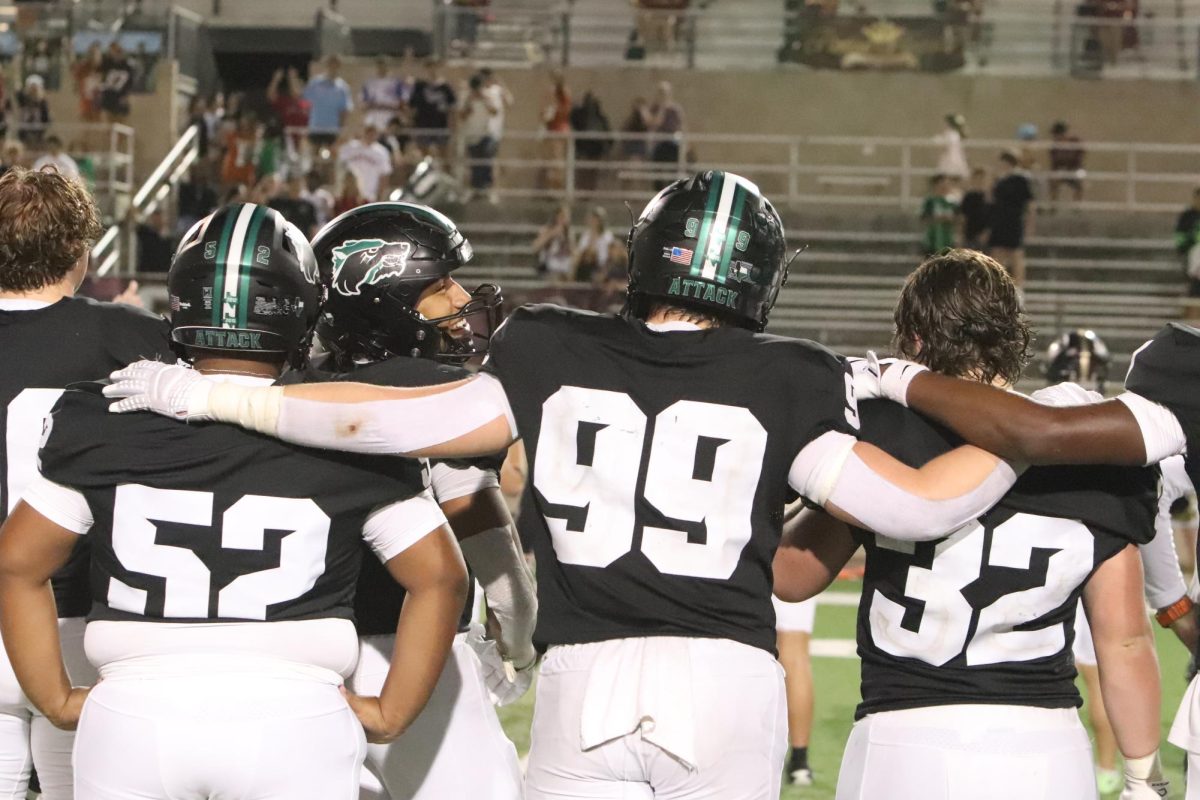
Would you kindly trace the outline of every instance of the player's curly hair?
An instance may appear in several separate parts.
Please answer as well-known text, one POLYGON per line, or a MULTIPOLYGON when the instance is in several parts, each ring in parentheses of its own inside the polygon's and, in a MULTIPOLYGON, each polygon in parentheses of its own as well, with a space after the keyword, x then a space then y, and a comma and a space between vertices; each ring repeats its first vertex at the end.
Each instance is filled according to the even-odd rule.
POLYGON ((927 259, 908 276, 894 312, 895 330, 892 346, 904 357, 947 375, 972 377, 990 383, 998 377, 1009 383, 1017 382, 1031 357, 1032 334, 1015 285, 1005 268, 993 259, 974 250, 950 249, 927 259))
POLYGON ((100 235, 102 230, 96 205, 87 189, 78 181, 54 171, 35 171, 13 166, 0 179, 0 290, 11 292, 33 291, 62 280, 88 251, 100 235))

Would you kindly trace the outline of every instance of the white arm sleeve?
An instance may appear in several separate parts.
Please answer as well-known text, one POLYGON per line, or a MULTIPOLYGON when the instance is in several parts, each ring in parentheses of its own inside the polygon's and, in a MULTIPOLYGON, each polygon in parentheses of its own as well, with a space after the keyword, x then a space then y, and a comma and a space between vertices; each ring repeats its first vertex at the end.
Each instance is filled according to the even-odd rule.
POLYGON ((410 498, 376 509, 365 521, 362 532, 363 538, 383 564, 400 554, 425 536, 448 523, 440 507, 428 491, 410 498))
POLYGON ((430 467, 430 481, 436 499, 440 503, 472 495, 486 490, 499 488, 499 477, 494 471, 469 465, 452 466, 442 462, 431 462, 430 467))
POLYGON ((24 491, 21 499, 43 516, 59 526, 79 535, 85 535, 94 523, 89 505, 83 495, 76 490, 53 482, 38 473, 31 478, 24 491))
POLYGON ((489 610, 500 624, 500 646, 504 655, 519 669, 529 666, 536 658, 532 637, 537 615, 537 602, 534 582, 519 546, 512 525, 486 530, 462 540, 460 544, 465 559, 483 588, 489 610))
POLYGON ((1017 473, 1006 461, 1000 461, 979 485, 959 496, 937 500, 916 496, 896 486, 870 469, 864 462, 851 451, 828 500, 855 518, 867 528, 892 539, 919 541, 940 538, 980 516, 992 507, 1016 483, 1017 473))
POLYGON ((1155 609, 1165 608, 1180 599, 1186 592, 1187 588, 1180 566, 1174 543, 1173 526, 1170 510, 1175 501, 1186 495, 1192 489, 1184 471, 1182 459, 1178 457, 1170 457, 1160 464, 1163 474, 1162 487, 1155 524, 1155 536, 1153 540, 1139 547, 1144 569, 1146 601, 1155 609))
POLYGON ((1129 408, 1141 429, 1146 453, 1146 464, 1153 464, 1173 455, 1184 454, 1186 450, 1186 438, 1176 415, 1164 406, 1131 392, 1126 392, 1116 398, 1129 408))
POLYGON ((437 394, 358 403, 321 402, 287 397, 280 387, 247 387, 229 383, 214 384, 210 389, 203 409, 188 410, 191 415, 202 413, 220 421, 230 422, 303 446, 374 454, 405 455, 444 443, 468 434, 499 417, 506 418, 512 438, 517 438, 515 420, 500 380, 486 373, 481 373, 462 385, 437 394))
POLYGON ((983 514, 1003 496, 1016 481, 1017 474, 1007 462, 1000 461, 987 478, 971 491, 957 497, 933 500, 912 495, 873 472, 853 451, 855 438, 844 433, 828 432, 811 442, 797 455, 789 472, 789 484, 804 497, 819 505, 831 502, 857 519, 866 527, 883 535, 902 540, 925 540, 939 538, 983 514))

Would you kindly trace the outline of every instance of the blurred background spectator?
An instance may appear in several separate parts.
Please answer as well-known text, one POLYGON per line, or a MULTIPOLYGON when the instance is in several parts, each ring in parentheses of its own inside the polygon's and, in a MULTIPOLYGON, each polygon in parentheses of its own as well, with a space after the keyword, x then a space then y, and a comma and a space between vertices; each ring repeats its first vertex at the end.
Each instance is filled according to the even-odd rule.
POLYGON ((133 88, 134 70, 121 44, 114 38, 101 60, 100 71, 102 76, 99 91, 99 106, 106 122, 123 122, 128 118, 130 111, 129 95, 133 88))
POLYGON ((378 131, 386 131, 391 120, 401 111, 404 102, 401 92, 402 88, 400 80, 390 74, 389 64, 386 58, 380 57, 375 60, 375 74, 364 81, 360 94, 364 112, 363 123, 374 126, 378 131))
POLYGON ((541 227, 531 246, 535 259, 536 272, 554 283, 562 283, 571 279, 572 266, 571 209, 565 204, 558 207, 548 224, 541 227))
POLYGON ((381 199, 380 188, 384 178, 393 172, 391 153, 379 142, 379 131, 371 125, 365 125, 355 137, 343 143, 338 150, 337 162, 355 177, 358 189, 367 203, 381 199))
POLYGON ((950 176, 939 174, 930 178, 930 190, 923 202, 919 218, 925 225, 923 240, 924 255, 929 256, 955 246, 959 236, 960 208, 953 191, 952 184, 950 176))
POLYGON ((1007 150, 999 155, 996 181, 993 186, 988 245, 990 255, 1008 269, 1018 287, 1024 286, 1025 274, 1024 241, 1033 231, 1035 193, 1027 172, 1020 168, 1018 154, 1007 150))
POLYGON ((181 237, 196 222, 216 208, 218 201, 217 193, 212 184, 210 165, 202 160, 192 164, 187 177, 179 184, 178 195, 176 235, 181 237))
POLYGON ((572 252, 571 259, 571 280, 584 283, 602 283, 606 277, 609 255, 614 237, 608 226, 607 212, 603 206, 596 206, 589 212, 585 226, 572 252))
POLYGON ((302 197, 310 202, 314 208, 315 220, 318 228, 324 225, 332 218, 335 204, 335 199, 332 194, 323 184, 320 173, 311 171, 305 175, 305 190, 302 197))
POLYGON ((550 74, 551 86, 550 91, 542 110, 542 121, 547 135, 543 151, 543 158, 551 163, 541 171, 541 187, 549 189, 563 188, 564 183, 563 167, 566 157, 567 139, 561 135, 570 132, 571 97, 563 72, 556 70, 550 74))
POLYGON ((138 223, 135 230, 137 253, 137 262, 141 270, 165 273, 169 268, 173 253, 172 237, 163 212, 159 206, 146 219, 138 223))
POLYGON ((316 211, 312 202, 305 197, 306 188, 304 176, 298 174, 292 176, 282 184, 280 192, 270 199, 268 205, 277 210, 288 220, 298 227, 309 239, 315 234, 317 227, 316 211))
POLYGON ((33 162, 32 169, 40 170, 46 167, 52 167, 61 174, 80 180, 81 176, 80 169, 74 158, 64 152, 61 140, 58 136, 53 134, 46 137, 45 142, 46 151, 33 162))
POLYGON ((489 192, 489 200, 495 200, 491 192, 493 181, 493 160, 496 154, 497 143, 492 134, 491 120, 500 115, 500 110, 495 101, 494 94, 485 93, 483 75, 475 74, 468 80, 468 90, 460 111, 460 133, 470 161, 470 189, 467 200, 477 192, 489 192))
POLYGON ((311 103, 303 97, 305 88, 298 70, 294 67, 275 70, 267 89, 266 98, 272 112, 281 125, 287 132, 287 140, 289 152, 298 152, 302 145, 302 130, 308 127, 311 103))
POLYGON ((346 81, 340 77, 341 61, 337 56, 329 56, 325 61, 325 72, 314 76, 310 79, 303 92, 303 98, 310 104, 308 120, 308 131, 310 142, 319 147, 330 147, 336 142, 346 117, 353 107, 351 91, 346 81))
POLYGON ((971 171, 970 181, 961 201, 961 210, 963 225, 963 247, 978 250, 984 250, 991 215, 987 169, 977 167, 971 171))
POLYGON ((441 74, 439 61, 429 58, 425 63, 425 72, 423 77, 415 82, 410 103, 412 110, 412 125, 418 131, 414 141, 424 153, 440 158, 447 157, 452 119, 452 113, 457 103, 457 96, 448 81, 441 74))
POLYGON ((1083 197, 1084 161, 1086 152, 1079 137, 1070 132, 1067 123, 1058 120, 1051 128, 1052 144, 1049 151, 1049 165, 1051 173, 1048 179, 1050 203, 1057 203, 1060 188, 1065 186, 1071 189, 1075 203, 1080 202, 1083 197))
POLYGON ((369 202, 363 195, 360 190, 358 181, 353 171, 347 170, 342 175, 340 191, 334 202, 333 211, 334 217, 359 206, 369 202))
POLYGON ((963 143, 967 135, 966 119, 960 113, 945 114, 943 131, 935 137, 935 141, 940 145, 941 149, 938 159, 937 168, 938 172, 948 177, 956 188, 960 188, 969 174, 969 167, 963 143))
POLYGON ((253 185, 258 177, 256 169, 260 139, 260 130, 253 112, 247 111, 238 118, 236 128, 228 133, 224 142, 224 154, 221 175, 222 185, 229 186, 237 184, 253 185))
MULTIPOLYGON (((655 102, 650 106, 648 125, 651 132, 655 134, 655 142, 651 155, 651 160, 662 165, 675 165, 679 163, 681 154, 679 136, 686 126, 682 107, 674 100, 671 83, 662 80, 658 85, 655 102)), ((665 170, 660 176, 660 188, 668 182, 665 170)))
POLYGON ((74 88, 79 100, 79 115, 82 122, 97 122, 100 118, 99 95, 103 77, 103 53, 99 42, 93 42, 87 49, 84 54, 73 63, 71 70, 74 88))
POLYGON ((49 107, 45 93, 43 80, 38 76, 32 75, 25 79, 24 88, 16 93, 17 137, 27 146, 39 146, 51 121, 49 107))
POLYGON ((590 90, 585 92, 581 102, 572 109, 570 119, 572 131, 583 135, 575 140, 576 176, 576 188, 585 191, 597 189, 599 171, 598 167, 585 163, 602 160, 607 156, 612 144, 609 121, 598 98, 590 90))

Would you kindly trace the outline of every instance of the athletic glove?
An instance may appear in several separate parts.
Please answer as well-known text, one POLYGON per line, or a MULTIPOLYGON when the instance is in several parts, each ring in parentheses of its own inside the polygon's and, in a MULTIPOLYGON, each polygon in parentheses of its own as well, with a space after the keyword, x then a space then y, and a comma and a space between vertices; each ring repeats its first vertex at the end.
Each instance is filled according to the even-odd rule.
POLYGON ((473 624, 466 637, 466 642, 475 652, 481 663, 484 680, 493 704, 497 706, 504 706, 513 703, 527 692, 532 682, 535 661, 531 661, 525 669, 517 670, 510 661, 506 661, 501 655, 496 641, 485 638, 483 628, 473 624))
POLYGON ((894 358, 880 359, 874 351, 868 351, 867 357, 862 359, 856 358, 847 359, 851 367, 855 396, 857 401, 881 398, 907 406, 906 397, 909 384, 920 373, 927 370, 925 366, 912 362, 894 358))
POLYGON ((1120 796, 1120 800, 1162 800, 1168 796, 1169 782, 1163 775, 1161 761, 1157 750, 1150 755, 1140 758, 1126 758, 1124 766, 1125 786, 1120 796))
POLYGON ((213 419, 208 410, 209 393, 216 383, 190 367, 154 361, 142 360, 116 371, 109 376, 113 383, 104 387, 103 392, 106 397, 120 400, 109 407, 110 412, 150 411, 182 421, 201 421, 213 419))

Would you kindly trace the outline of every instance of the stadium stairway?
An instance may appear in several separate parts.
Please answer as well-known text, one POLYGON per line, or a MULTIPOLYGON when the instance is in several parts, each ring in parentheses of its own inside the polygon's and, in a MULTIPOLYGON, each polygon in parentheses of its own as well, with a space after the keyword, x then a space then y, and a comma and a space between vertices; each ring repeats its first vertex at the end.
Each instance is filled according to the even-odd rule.
MULTIPOLYGON (((1144 238, 1145 231, 1170 230, 1167 221, 1143 218, 1135 225, 1116 217, 1104 224, 1054 216, 1038 220, 1038 233, 1027 246, 1028 280, 1025 293, 1027 311, 1039 335, 1035 346, 1042 349, 1063 330, 1078 327, 1094 328, 1107 342, 1122 373, 1131 353, 1168 321, 1181 317, 1181 270, 1168 236, 1144 238)), ((812 339, 847 353, 886 348, 892 329, 892 308, 905 275, 921 260, 919 236, 911 218, 903 214, 842 215, 797 215, 788 220, 789 246, 810 248, 797 258, 770 321, 773 332, 812 339)), ((534 256, 528 249, 544 214, 505 214, 509 218, 532 220, 517 224, 495 220, 495 209, 481 210, 474 206, 459 215, 477 256, 461 273, 468 283, 489 280, 503 284, 509 297, 520 298, 545 292, 545 284, 533 270, 534 256)), ((628 212, 611 208, 609 220, 621 220, 628 212)))

